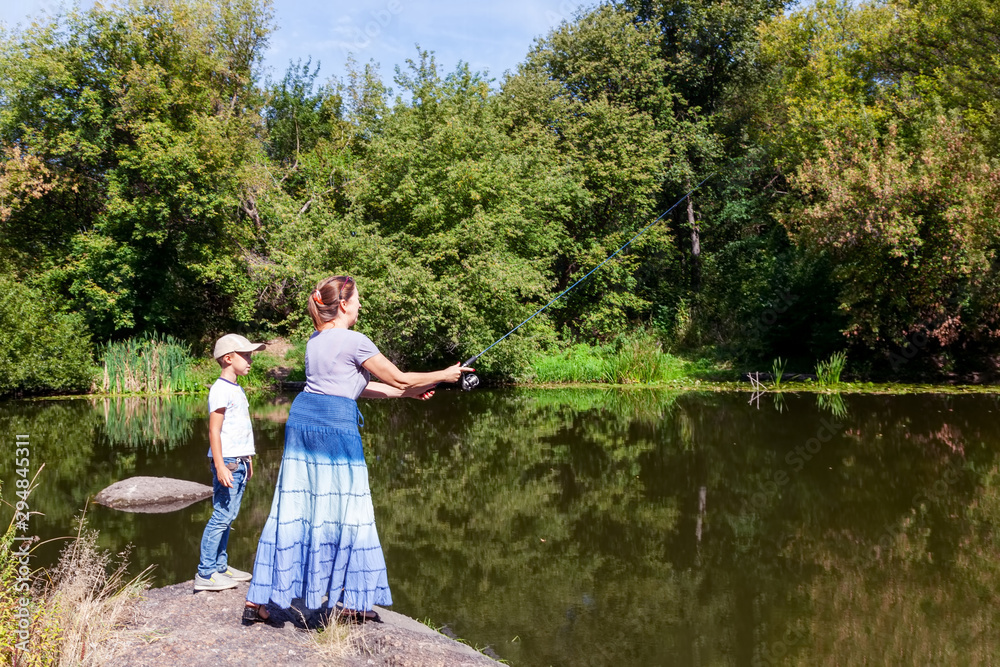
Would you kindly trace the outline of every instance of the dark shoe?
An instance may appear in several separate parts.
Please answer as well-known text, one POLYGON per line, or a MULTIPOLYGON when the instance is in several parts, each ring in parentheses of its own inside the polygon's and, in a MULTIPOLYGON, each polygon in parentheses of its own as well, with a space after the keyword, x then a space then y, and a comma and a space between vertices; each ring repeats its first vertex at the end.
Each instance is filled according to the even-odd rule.
POLYGON ((257 605, 253 606, 243 606, 242 624, 248 626, 258 622, 270 623, 271 618, 270 614, 266 617, 261 616, 260 611, 264 605, 257 605))
POLYGON ((343 609, 341 610, 334 610, 333 615, 337 623, 346 624, 383 623, 377 612, 371 611, 367 612, 343 609))

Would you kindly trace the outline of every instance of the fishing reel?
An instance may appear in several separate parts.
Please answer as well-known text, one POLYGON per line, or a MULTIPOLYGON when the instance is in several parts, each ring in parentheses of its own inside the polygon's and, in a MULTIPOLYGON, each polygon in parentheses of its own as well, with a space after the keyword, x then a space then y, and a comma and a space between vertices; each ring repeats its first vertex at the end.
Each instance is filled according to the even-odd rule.
POLYGON ((469 373, 463 373, 460 379, 460 385, 463 391, 470 391, 480 385, 480 380, 475 373, 467 372, 469 373))
MULTIPOLYGON (((463 391, 470 391, 479 386, 480 380, 474 372, 466 372, 461 374, 459 383, 463 391)), ((464 362, 463 366, 469 366, 477 360, 480 355, 477 355, 464 362)))

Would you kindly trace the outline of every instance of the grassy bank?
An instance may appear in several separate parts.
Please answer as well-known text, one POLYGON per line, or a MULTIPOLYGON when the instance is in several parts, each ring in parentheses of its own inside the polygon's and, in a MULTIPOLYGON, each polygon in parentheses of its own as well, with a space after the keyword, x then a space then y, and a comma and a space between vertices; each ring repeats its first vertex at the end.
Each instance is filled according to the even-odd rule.
POLYGON ((729 364, 714 362, 707 359, 689 360, 665 351, 657 337, 647 334, 623 336, 608 344, 596 346, 581 344, 540 355, 532 361, 529 382, 543 384, 577 383, 632 384, 681 384, 708 381, 735 381, 740 377, 729 364))
POLYGON ((731 361, 714 358, 710 355, 690 356, 666 352, 655 336, 648 334, 624 337, 603 346, 579 344, 541 354, 532 361, 530 373, 518 382, 524 385, 591 385, 663 387, 712 391, 758 391, 776 393, 784 392, 905 394, 912 393, 997 393, 1000 385, 988 383, 962 383, 957 380, 932 382, 865 381, 851 374, 849 360, 843 352, 834 353, 828 359, 819 359, 809 366, 791 370, 787 360, 776 358, 768 364, 736 364, 731 361))

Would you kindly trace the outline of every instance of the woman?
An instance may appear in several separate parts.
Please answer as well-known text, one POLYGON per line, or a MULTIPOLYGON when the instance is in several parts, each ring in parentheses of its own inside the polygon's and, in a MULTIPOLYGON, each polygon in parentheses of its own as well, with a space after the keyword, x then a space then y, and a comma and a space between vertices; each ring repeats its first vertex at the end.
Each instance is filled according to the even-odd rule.
POLYGON ((305 347, 306 387, 293 401, 286 427, 284 452, 272 506, 260 539, 244 613, 244 623, 267 620, 266 602, 287 609, 294 598, 303 598, 308 609, 320 609, 325 596, 328 608, 342 602, 340 618, 356 622, 379 620, 373 605, 391 605, 384 558, 375 525, 365 461, 358 426, 364 424, 355 402, 357 398, 431 397, 437 383, 458 381, 462 372, 473 370, 458 364, 430 374, 402 372, 382 354, 367 336, 351 330, 358 318, 360 303, 357 286, 350 276, 335 276, 319 282, 309 298, 308 308, 316 329, 305 347), (369 381, 373 373, 383 382, 369 381))

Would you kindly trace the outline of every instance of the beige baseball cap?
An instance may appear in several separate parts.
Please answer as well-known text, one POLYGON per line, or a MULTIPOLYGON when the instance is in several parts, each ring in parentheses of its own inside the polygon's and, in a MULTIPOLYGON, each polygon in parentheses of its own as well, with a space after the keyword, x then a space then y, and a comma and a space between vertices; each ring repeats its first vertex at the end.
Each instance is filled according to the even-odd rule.
POLYGON ((234 352, 253 352, 262 350, 267 346, 263 343, 252 343, 246 338, 240 335, 231 333, 223 336, 216 342, 213 355, 216 360, 221 357, 234 352))

